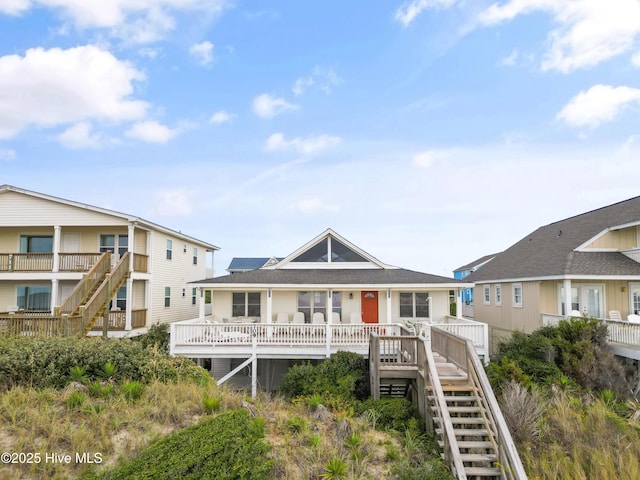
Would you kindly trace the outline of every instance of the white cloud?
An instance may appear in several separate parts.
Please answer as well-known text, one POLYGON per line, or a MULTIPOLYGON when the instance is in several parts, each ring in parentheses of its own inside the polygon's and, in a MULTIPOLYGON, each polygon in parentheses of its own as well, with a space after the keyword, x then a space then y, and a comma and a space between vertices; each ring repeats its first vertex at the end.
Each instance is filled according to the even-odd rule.
POLYGON ((637 52, 632 56, 631 61, 634 66, 640 68, 640 52, 637 52))
POLYGON ((190 193, 184 189, 180 188, 157 191, 154 196, 155 200, 154 205, 158 215, 169 217, 182 217, 189 216, 193 210, 193 206, 190 193))
POLYGON ((15 159, 16 157, 16 153, 14 150, 8 149, 4 149, 0 148, 0 161, 11 161, 15 159))
POLYGON ((417 167, 424 168, 428 168, 433 167, 436 162, 443 159, 447 158, 451 155, 449 151, 441 150, 430 150, 419 153, 413 156, 412 161, 412 165, 417 167))
POLYGON ((602 123, 611 121, 628 105, 635 102, 640 102, 640 89, 633 88, 626 86, 615 87, 606 85, 599 84, 579 93, 558 113, 557 118, 572 126, 580 127, 583 126, 596 127, 602 123))
POLYGON ((406 27, 419 15, 426 9, 447 8, 453 5, 458 0, 412 0, 412 1, 401 6, 395 13, 395 19, 401 23, 406 27))
POLYGON ((93 28, 106 30, 111 36, 133 43, 147 43, 159 40, 176 28, 175 14, 181 12, 198 12, 200 16, 214 17, 220 14, 228 4, 228 0, 110 0, 98 1, 76 0, 4 0, 0 4, 0 12, 15 15, 25 13, 32 8, 49 8, 58 11, 76 27, 82 29, 93 28))
POLYGON ((222 110, 215 112, 210 118, 210 123, 219 124, 230 122, 235 116, 234 114, 231 114, 224 110, 222 110))
POLYGON ((512 66, 516 65, 516 63, 519 57, 519 54, 516 48, 511 53, 511 54, 501 60, 501 64, 507 66, 512 66))
POLYGON ((92 133, 92 125, 88 122, 80 122, 65 130, 63 133, 58 136, 58 141, 64 146, 71 149, 93 149, 101 147, 104 142, 103 135, 92 133))
POLYGON ((288 102, 281 98, 273 96, 269 94, 262 94, 254 98, 253 105, 253 110, 255 114, 262 118, 271 118, 287 111, 297 110, 299 106, 288 102))
POLYGON ((266 150, 271 151, 294 150, 303 155, 311 155, 323 150, 337 145, 341 142, 341 138, 336 136, 324 135, 314 136, 303 138, 297 137, 287 141, 282 133, 276 133, 267 138, 266 150))
POLYGON ((64 50, 57 48, 48 50, 37 48, 27 50, 24 56, 10 55, 0 57, 0 90, 4 99, 0 104, 0 138, 12 137, 29 125, 48 127, 93 119, 101 119, 116 122, 138 119, 144 117, 149 104, 131 98, 134 92, 133 83, 144 79, 144 75, 126 62, 119 60, 110 53, 93 46, 83 46, 64 50))
POLYGON ((511 20, 518 16, 536 11, 545 11, 550 13, 559 27, 550 32, 547 40, 549 48, 545 55, 541 66, 543 70, 558 70, 565 73, 581 68, 593 67, 603 61, 618 55, 633 47, 635 37, 640 33, 640 3, 636 0, 612 0, 607 2, 598 0, 573 0, 569 1, 549 0, 513 0, 502 4, 495 3, 478 17, 479 24, 492 25, 511 20))
POLYGON ((313 85, 314 81, 312 77, 299 77, 294 83, 292 87, 292 91, 295 96, 299 96, 303 94, 306 89, 312 85, 313 85))
POLYGON ((192 57, 196 58, 198 62, 202 65, 210 65, 213 61, 213 54, 214 46, 210 41, 205 41, 198 44, 195 44, 190 47, 189 52, 192 57))
POLYGON ((318 198, 305 198, 298 201, 296 208, 299 212, 306 214, 311 213, 320 213, 324 212, 331 213, 336 213, 340 211, 340 206, 335 204, 330 204, 318 198))
POLYGON ((142 57, 153 59, 157 58, 160 54, 161 53, 161 49, 157 48, 145 47, 138 49, 138 54, 142 57))
POLYGON ((152 143, 166 143, 174 137, 179 132, 155 121, 149 120, 147 121, 139 122, 133 125, 126 133, 128 137, 152 143))

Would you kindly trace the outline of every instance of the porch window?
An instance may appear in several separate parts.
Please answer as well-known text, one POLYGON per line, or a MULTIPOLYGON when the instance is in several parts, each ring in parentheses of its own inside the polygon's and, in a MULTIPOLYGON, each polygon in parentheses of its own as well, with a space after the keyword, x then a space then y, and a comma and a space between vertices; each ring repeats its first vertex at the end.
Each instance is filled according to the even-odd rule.
POLYGON ((314 291, 312 292, 298 292, 298 311, 304 314, 306 323, 310 323, 314 313, 318 312, 324 315, 326 321, 326 310, 327 300, 325 291, 314 291))
POLYGON ((26 311, 50 311, 51 307, 51 286, 17 286, 17 307, 26 311))
POLYGON ((171 299, 171 288, 169 287, 165 287, 165 293, 164 306, 166 307, 170 307, 171 299))
POLYGON ((429 309, 429 294, 426 292, 400 292, 400 318, 427 318, 430 316, 429 309))
POLYGON ((24 235, 20 237, 20 253, 53 253, 53 236, 34 236, 24 235))
POLYGON ((102 253, 106 252, 110 252, 113 254, 118 254, 121 258, 128 250, 128 235, 108 234, 101 234, 99 237, 99 251, 102 253), (117 247, 117 253, 116 251, 116 245, 117 247))
POLYGON ((260 317, 260 292, 234 292, 232 295, 232 317, 260 317))
POLYGON ((483 304, 486 305, 490 305, 490 285, 483 285, 483 295, 484 293, 483 300, 483 304))
POLYGON ((126 310, 126 285, 122 285, 118 290, 115 297, 111 303, 111 309, 126 310))
POLYGON ((495 286, 495 305, 497 306, 501 306, 502 302, 502 297, 501 286, 502 285, 498 284, 496 285, 495 286))
POLYGON ((630 313, 635 314, 640 314, 640 284, 634 283, 629 283, 630 298, 631 304, 630 313))
POLYGON ((338 313, 340 319, 341 317, 342 319, 342 311, 341 296, 341 292, 332 291, 332 312, 338 313))
POLYGON ((167 238, 166 247, 166 258, 167 260, 171 260, 172 258, 172 240, 168 239, 167 238))
POLYGON ((523 306, 523 295, 522 284, 518 283, 514 284, 513 285, 513 306, 519 308, 523 306))
MULTIPOLYGON (((603 303, 604 297, 604 286, 601 284, 573 284, 571 290, 571 307, 569 311, 574 310, 585 313, 591 317, 600 318, 603 316, 604 307, 603 303)), ((565 307, 564 300, 564 286, 558 283, 558 293, 559 297, 558 301, 560 313, 564 316, 568 314, 565 307)))

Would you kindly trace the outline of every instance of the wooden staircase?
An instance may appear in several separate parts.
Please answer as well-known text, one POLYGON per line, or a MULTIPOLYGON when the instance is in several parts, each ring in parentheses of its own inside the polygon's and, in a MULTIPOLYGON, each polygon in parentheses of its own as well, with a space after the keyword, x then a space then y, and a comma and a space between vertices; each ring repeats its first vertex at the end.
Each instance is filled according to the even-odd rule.
MULTIPOLYGON (((495 467, 498 460, 498 447, 491 430, 487 424, 488 420, 485 409, 481 404, 476 387, 469 384, 468 374, 445 360, 439 354, 434 354, 434 358, 449 417, 455 433, 460 458, 464 467, 464 471, 467 479, 502 479, 502 469, 495 467)), ((429 407, 433 413, 433 420, 436 426, 435 433, 440 437, 439 446, 444 447, 444 438, 443 419, 436 404, 434 395, 430 394, 431 387, 427 387, 429 407)))

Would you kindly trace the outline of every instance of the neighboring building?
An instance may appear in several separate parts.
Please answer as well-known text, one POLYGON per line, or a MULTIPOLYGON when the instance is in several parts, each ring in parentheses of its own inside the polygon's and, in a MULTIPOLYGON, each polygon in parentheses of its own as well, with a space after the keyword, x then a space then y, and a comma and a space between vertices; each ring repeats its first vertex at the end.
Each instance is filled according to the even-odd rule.
POLYGON ((566 316, 575 311, 594 317, 607 318, 610 311, 619 311, 624 320, 630 314, 640 314, 640 197, 636 197, 541 227, 525 237, 465 279, 474 282, 478 298, 474 303, 474 320, 490 324, 492 341, 515 330, 530 332, 542 326, 548 316, 566 316))
POLYGON ((283 259, 280 258, 270 257, 257 257, 259 258, 252 257, 248 258, 242 257, 233 257, 226 271, 231 274, 249 271, 272 265, 273 265, 283 259))
MULTIPOLYGON (((492 254, 490 255, 486 255, 470 263, 453 270, 455 280, 462 280, 494 258, 498 254, 492 254)), ((463 290, 462 295, 462 301, 465 305, 469 305, 473 303, 473 297, 474 293, 472 287, 468 287, 463 290)))
POLYGON ((102 321, 107 316, 110 335, 119 336, 143 333, 151 324, 172 322, 192 318, 198 314, 199 309, 195 287, 188 283, 213 275, 213 253, 219 247, 133 216, 6 185, 0 188, 0 311, 10 312, 14 321, 23 313, 33 319, 66 315, 70 318, 80 318, 85 310, 83 322, 85 329, 102 330, 102 321), (90 297, 81 287, 86 285, 86 290, 100 289, 105 292, 91 302, 97 305, 93 310, 87 307, 90 297))

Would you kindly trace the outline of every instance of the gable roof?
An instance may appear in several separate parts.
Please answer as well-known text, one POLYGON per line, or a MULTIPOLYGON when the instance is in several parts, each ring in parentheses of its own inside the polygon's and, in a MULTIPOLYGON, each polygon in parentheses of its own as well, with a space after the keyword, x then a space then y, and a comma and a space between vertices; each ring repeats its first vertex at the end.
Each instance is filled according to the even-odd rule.
POLYGON ((266 287, 270 285, 293 288, 318 286, 324 288, 329 286, 355 288, 382 286, 405 286, 453 288, 472 286, 468 282, 446 277, 408 270, 385 264, 353 244, 332 230, 328 229, 290 254, 275 265, 270 261, 259 268, 194 282, 193 284, 240 288, 245 287, 266 287), (326 258, 307 261, 324 252, 326 258), (305 261, 296 261, 302 256, 305 261), (332 246, 336 248, 336 252, 332 252, 332 246), (308 252, 313 252, 309 257, 308 252))
POLYGON ((498 254, 489 254, 491 255, 486 255, 478 259, 474 260, 474 261, 463 266, 457 268, 452 271, 456 272, 470 270, 472 270, 486 263, 494 258, 498 254))
POLYGON ((271 257, 233 257, 227 269, 230 273, 232 271, 236 272, 252 270, 258 269, 264 267, 268 263, 273 262, 275 263, 281 260, 281 258, 271 257))
POLYGON ((543 226, 526 236, 465 279, 474 282, 555 277, 560 278, 573 275, 588 276, 635 276, 640 275, 640 263, 636 262, 619 252, 611 251, 591 251, 579 249, 591 240, 611 230, 640 223, 640 197, 636 197, 543 226))
POLYGON ((276 264, 264 268, 281 269, 307 267, 312 268, 343 268, 347 266, 346 264, 353 263, 369 264, 373 268, 397 268, 385 264, 335 232, 329 228, 296 250, 276 264), (332 241, 337 241, 336 246, 339 245, 343 252, 347 252, 351 255, 352 259, 337 259, 332 249, 332 241), (325 254, 324 260, 306 260, 305 253, 312 257, 315 255, 315 251, 320 247, 320 251, 325 248, 323 242, 327 241, 325 250, 325 254))
POLYGON ((5 184, 0 186, 0 195, 11 192, 32 197, 37 198, 82 209, 121 219, 131 223, 135 223, 141 227, 163 232, 205 247, 211 250, 220 250, 217 246, 194 238, 177 231, 162 226, 135 216, 107 209, 57 197, 41 193, 28 190, 5 184))

